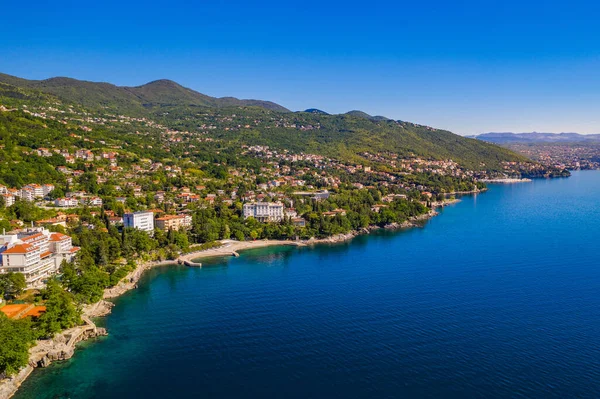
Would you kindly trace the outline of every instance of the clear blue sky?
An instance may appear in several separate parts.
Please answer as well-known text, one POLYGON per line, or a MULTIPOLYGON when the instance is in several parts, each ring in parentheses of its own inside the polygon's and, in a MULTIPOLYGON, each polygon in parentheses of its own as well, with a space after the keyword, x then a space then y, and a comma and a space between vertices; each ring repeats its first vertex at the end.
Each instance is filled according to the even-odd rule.
POLYGON ((0 72, 32 79, 65 76, 124 85, 137 85, 165 77, 208 95, 273 100, 295 111, 315 107, 335 114, 357 109, 370 113, 445 128, 464 135, 489 131, 574 131, 584 133, 600 133, 600 4, 594 1, 409 1, 333 2, 308 0, 299 2, 265 1, 117 1, 109 0, 92 2, 55 1, 13 2, 3 3, 0 27, 0 72))

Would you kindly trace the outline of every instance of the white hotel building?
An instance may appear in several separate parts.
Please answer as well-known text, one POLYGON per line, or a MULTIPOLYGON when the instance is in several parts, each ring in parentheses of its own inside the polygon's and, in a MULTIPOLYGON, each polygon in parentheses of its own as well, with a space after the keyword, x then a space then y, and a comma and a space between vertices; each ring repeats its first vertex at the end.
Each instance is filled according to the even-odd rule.
POLYGON ((154 233, 154 213, 149 211, 142 211, 138 212, 124 214, 123 219, 124 227, 129 227, 138 229, 150 233, 154 233))
POLYGON ((282 220, 284 216, 284 207, 282 203, 278 202, 274 203, 270 202, 257 202, 251 203, 244 204, 243 209, 243 214, 244 218, 252 217, 261 222, 277 222, 282 220))
POLYGON ((71 237, 60 233, 53 233, 43 228, 31 228, 17 234, 10 234, 0 235, 0 273, 17 272, 24 274, 28 287, 37 287, 42 286, 45 279, 57 273, 63 260, 72 261, 79 250, 78 246, 73 248, 71 237))

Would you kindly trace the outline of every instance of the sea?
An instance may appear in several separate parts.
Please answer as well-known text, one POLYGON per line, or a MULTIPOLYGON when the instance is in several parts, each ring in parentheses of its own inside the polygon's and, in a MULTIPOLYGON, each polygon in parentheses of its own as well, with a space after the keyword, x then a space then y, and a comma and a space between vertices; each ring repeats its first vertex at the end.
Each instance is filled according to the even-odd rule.
POLYGON ((600 398, 600 171, 576 171, 570 178, 533 180, 530 184, 490 185, 488 192, 463 196, 459 203, 445 208, 422 227, 393 232, 383 231, 358 237, 347 243, 309 247, 274 247, 244 251, 239 258, 203 259, 204 268, 195 268, 173 265, 156 268, 144 275, 136 289, 117 299, 112 314, 98 322, 109 330, 109 336, 82 343, 73 358, 35 371, 16 394, 16 399, 43 398, 581 398, 600 398))

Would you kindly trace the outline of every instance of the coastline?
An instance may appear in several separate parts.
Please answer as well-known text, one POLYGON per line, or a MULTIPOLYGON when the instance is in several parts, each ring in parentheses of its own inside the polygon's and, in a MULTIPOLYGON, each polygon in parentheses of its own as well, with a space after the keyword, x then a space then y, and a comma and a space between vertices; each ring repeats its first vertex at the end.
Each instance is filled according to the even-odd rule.
POLYGON ((532 182, 532 179, 526 178, 499 178, 495 179, 483 179, 479 181, 486 183, 506 184, 525 183, 532 182))
POLYGON ((114 299, 137 287, 137 283, 146 271, 159 266, 183 264, 187 261, 191 263, 195 259, 229 256, 239 256, 238 251, 277 246, 294 246, 303 247, 321 244, 333 244, 347 242, 359 235, 368 234, 379 229, 398 230, 422 226, 424 222, 439 214, 435 208, 458 203, 459 198, 442 202, 434 202, 430 211, 424 214, 410 218, 402 223, 394 223, 381 227, 373 225, 359 230, 324 238, 293 241, 289 240, 265 240, 247 241, 221 240, 222 246, 201 251, 181 255, 177 260, 153 261, 140 261, 135 269, 127 275, 115 286, 104 290, 103 298, 97 302, 83 307, 81 318, 85 324, 64 331, 47 340, 39 340, 29 351, 29 364, 13 376, 0 381, 0 398, 11 398, 18 390, 21 385, 37 367, 47 367, 54 361, 71 359, 75 352, 77 342, 108 335, 106 329, 96 326, 92 319, 107 316, 115 305, 110 299, 114 299))

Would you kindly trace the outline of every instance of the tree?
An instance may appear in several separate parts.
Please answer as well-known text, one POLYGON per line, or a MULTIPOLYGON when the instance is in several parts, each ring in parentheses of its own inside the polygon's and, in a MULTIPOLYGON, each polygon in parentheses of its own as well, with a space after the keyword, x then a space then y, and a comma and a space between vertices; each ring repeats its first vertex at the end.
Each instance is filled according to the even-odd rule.
POLYGON ((8 295, 14 297, 19 295, 25 290, 26 286, 26 280, 23 274, 19 273, 10 272, 5 274, 0 275, 0 294, 4 295, 8 295))
POLYGON ((47 284, 46 288, 42 291, 42 298, 46 299, 46 312, 39 317, 37 324, 39 331, 39 337, 49 337, 65 329, 73 327, 81 322, 80 316, 81 312, 74 306, 72 295, 63 289, 56 279, 50 279, 47 284))
POLYGON ((27 365, 29 357, 28 351, 34 340, 33 330, 29 319, 17 320, 11 320, 0 312, 0 374, 12 375, 18 372, 20 368, 27 365))

